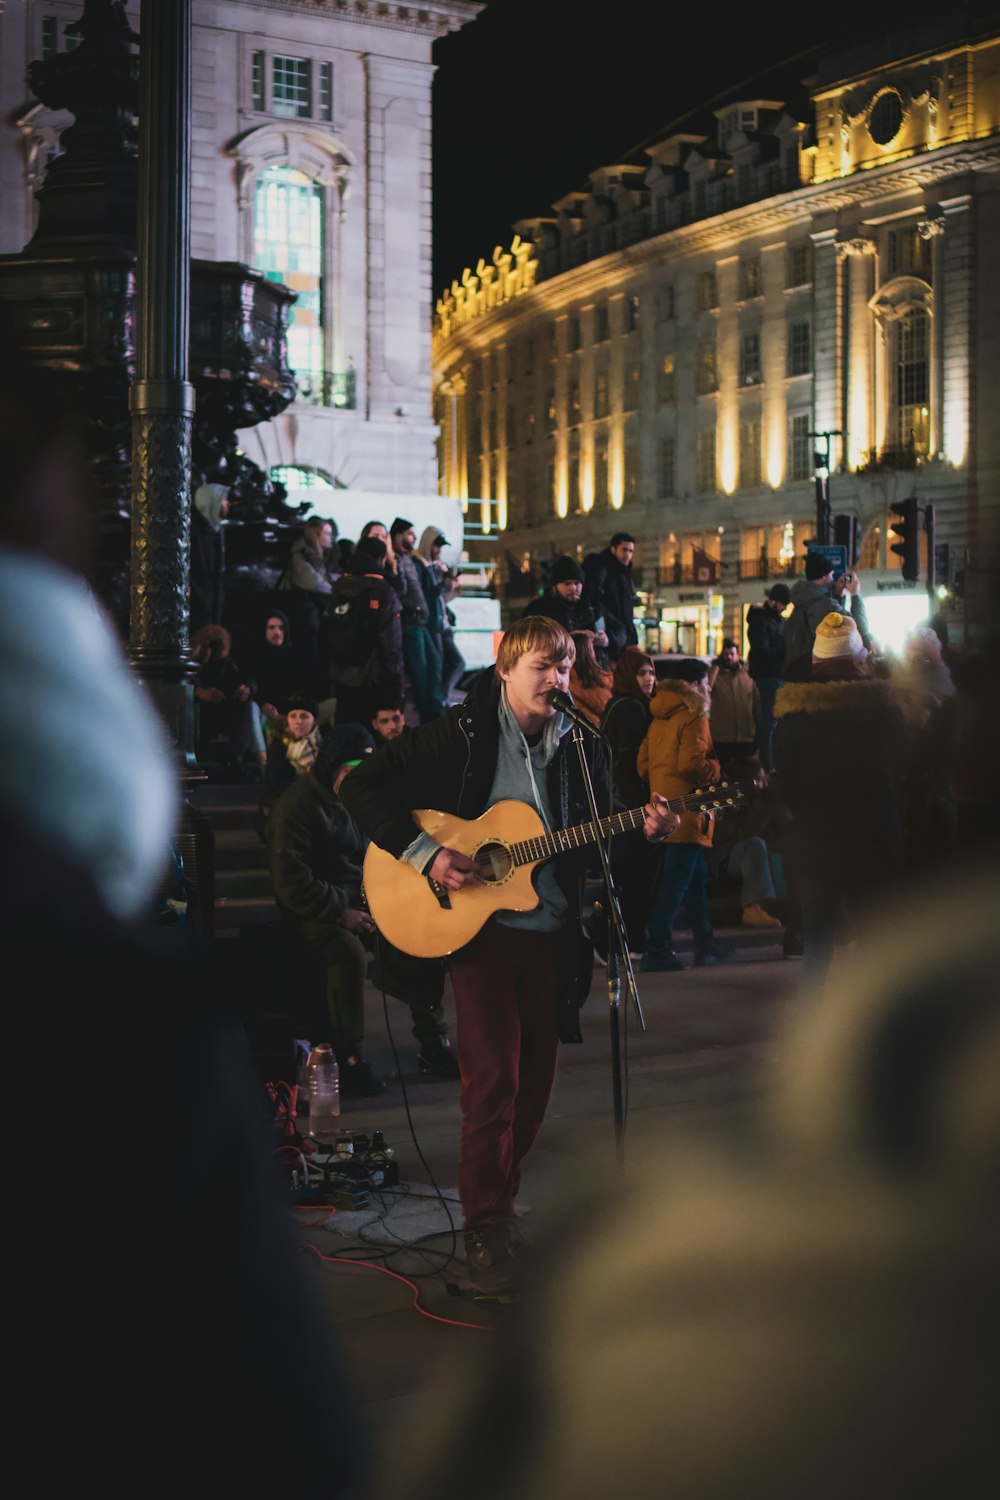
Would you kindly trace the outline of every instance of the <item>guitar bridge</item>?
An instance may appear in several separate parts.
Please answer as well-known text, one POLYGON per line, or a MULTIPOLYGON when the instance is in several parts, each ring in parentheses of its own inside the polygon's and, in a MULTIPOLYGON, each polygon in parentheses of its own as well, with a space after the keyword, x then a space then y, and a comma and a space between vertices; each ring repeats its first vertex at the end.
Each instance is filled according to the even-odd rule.
POLYGON ((446 887, 428 875, 427 879, 429 887, 443 910, 451 910, 451 903, 449 893, 446 887))

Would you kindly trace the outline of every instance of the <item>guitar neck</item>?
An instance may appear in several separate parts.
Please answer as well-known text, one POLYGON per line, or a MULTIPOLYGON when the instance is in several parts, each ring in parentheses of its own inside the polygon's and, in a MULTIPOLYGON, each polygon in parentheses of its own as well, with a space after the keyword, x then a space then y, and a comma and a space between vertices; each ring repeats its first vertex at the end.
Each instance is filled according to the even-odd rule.
MULTIPOLYGON (((623 832, 642 829, 644 822, 644 807, 640 807, 607 816, 600 820, 597 833, 592 822, 583 824, 512 844, 509 849, 516 865, 533 863, 559 853, 587 846, 595 842, 597 837, 611 837, 623 832)), ((693 810, 705 811, 703 795, 699 797, 668 799, 666 805, 670 811, 678 814, 693 810)))

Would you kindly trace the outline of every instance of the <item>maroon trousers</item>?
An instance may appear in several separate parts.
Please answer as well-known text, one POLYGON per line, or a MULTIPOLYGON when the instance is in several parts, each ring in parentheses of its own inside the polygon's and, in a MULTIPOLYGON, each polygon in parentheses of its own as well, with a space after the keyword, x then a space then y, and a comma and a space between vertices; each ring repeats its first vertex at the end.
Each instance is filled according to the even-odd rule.
POLYGON ((459 1157, 458 1185, 466 1229, 479 1228, 512 1218, 524 1159, 541 1125, 554 1079, 558 1041, 559 960, 564 948, 562 932, 538 932, 505 927, 492 919, 473 941, 452 958, 450 970, 456 1006, 458 1059, 460 1068, 462 1126, 459 1157))

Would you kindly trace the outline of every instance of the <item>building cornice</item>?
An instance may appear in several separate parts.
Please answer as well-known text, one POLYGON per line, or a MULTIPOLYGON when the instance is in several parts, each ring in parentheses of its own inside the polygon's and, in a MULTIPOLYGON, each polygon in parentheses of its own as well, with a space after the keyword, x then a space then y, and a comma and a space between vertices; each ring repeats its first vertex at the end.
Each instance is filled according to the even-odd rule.
POLYGON ((424 36, 432 40, 458 30, 475 19, 484 8, 485 0, 420 0, 413 4, 400 4, 393 0, 241 0, 248 7, 272 12, 277 10, 351 22, 360 25, 424 36))
POLYGON ((534 318, 544 309, 554 313, 601 293, 621 279, 622 272, 677 261, 712 250, 725 251, 750 238, 783 231, 804 220, 814 220, 909 193, 920 192, 969 173, 1000 170, 1000 138, 964 142, 929 153, 854 173, 847 177, 811 185, 658 234, 537 282, 514 297, 464 322, 446 337, 436 333, 434 343, 435 362, 450 362, 468 352, 479 351, 495 341, 500 326, 512 327, 534 318))

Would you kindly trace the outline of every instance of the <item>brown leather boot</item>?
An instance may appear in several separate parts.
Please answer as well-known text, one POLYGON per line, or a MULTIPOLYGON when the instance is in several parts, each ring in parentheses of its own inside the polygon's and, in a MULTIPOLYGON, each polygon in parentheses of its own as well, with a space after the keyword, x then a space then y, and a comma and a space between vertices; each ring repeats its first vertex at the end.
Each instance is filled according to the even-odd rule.
POLYGON ((509 1225, 504 1222, 464 1231, 466 1273, 473 1290, 484 1295, 501 1295, 510 1293, 514 1289, 516 1278, 516 1267, 512 1249, 509 1225))
POLYGON ((759 903, 744 907, 742 917, 742 925, 750 927, 763 928, 779 928, 783 925, 778 918, 771 916, 759 903))

